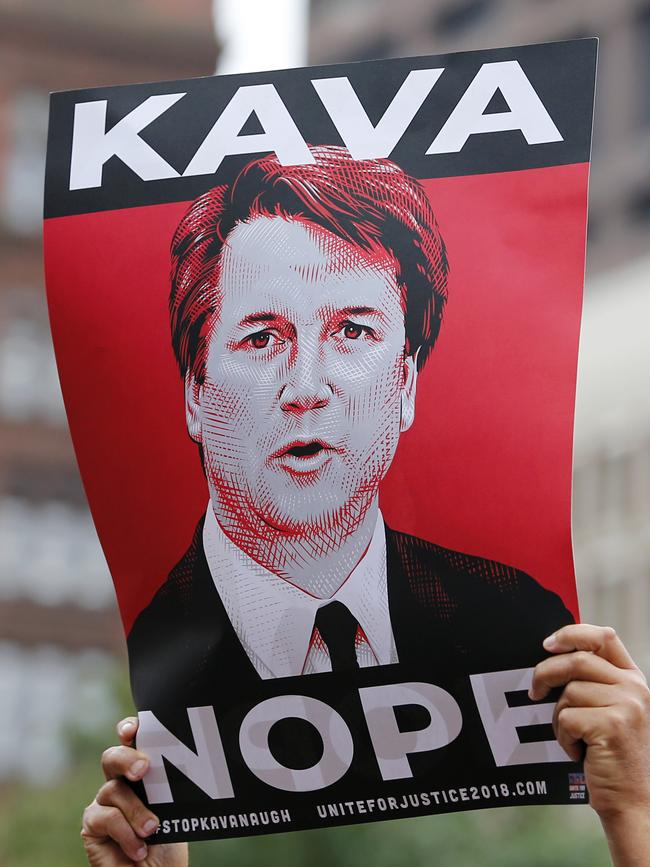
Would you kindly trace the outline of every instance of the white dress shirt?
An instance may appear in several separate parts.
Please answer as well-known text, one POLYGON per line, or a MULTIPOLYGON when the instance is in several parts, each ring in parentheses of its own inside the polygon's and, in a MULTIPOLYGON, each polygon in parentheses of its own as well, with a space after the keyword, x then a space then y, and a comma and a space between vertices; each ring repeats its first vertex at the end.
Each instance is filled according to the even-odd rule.
POLYGON ((313 596, 261 566, 231 542, 218 524, 212 508, 208 503, 203 532, 203 545, 212 578, 236 633, 250 660, 262 678, 280 677, 331 671, 329 652, 314 625, 317 608, 336 600, 345 604, 359 623, 356 638, 356 655, 360 667, 396 663, 398 659, 389 615, 386 568, 386 545, 384 523, 379 512, 371 541, 363 557, 349 576, 332 597, 323 599, 313 596))

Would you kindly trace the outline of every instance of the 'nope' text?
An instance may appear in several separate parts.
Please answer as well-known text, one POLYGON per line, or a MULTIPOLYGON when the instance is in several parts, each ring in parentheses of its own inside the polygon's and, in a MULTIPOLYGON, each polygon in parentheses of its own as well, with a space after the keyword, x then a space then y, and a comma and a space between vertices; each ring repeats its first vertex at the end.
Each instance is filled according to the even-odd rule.
MULTIPOLYGON (((337 711, 317 698, 298 695, 281 695, 264 700, 246 713, 239 728, 239 748, 244 762, 253 775, 270 786, 288 792, 305 792, 319 790, 335 783, 345 775, 353 763, 355 744, 349 726, 337 711), (322 756, 313 766, 299 769, 287 767, 276 759, 269 746, 269 734, 275 723, 288 718, 302 719, 315 728, 323 744, 322 756)), ((440 687, 424 682, 407 682, 359 688, 359 696, 372 746, 382 779, 388 781, 413 777, 408 755, 445 748, 460 735, 463 724, 460 708, 452 695, 440 687), (394 710, 403 705, 417 705, 426 710, 429 723, 417 731, 400 731, 394 710)), ((194 751, 165 728, 151 711, 140 712, 137 744, 150 758, 150 769, 143 780, 150 804, 170 803, 174 800, 165 765, 165 761, 179 770, 211 799, 234 798, 233 786, 217 721, 212 706, 187 709, 194 743, 194 751)), ((555 740, 521 743, 517 728, 551 723, 554 705, 550 703, 510 707, 505 694, 529 689, 532 677, 532 668, 470 675, 474 698, 497 767, 521 764, 570 761, 568 757, 555 740)))

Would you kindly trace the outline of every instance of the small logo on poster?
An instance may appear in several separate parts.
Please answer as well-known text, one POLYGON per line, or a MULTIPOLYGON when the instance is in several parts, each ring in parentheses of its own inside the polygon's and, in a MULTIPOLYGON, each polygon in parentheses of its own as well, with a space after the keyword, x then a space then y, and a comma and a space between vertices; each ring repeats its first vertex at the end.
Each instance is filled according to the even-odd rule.
POLYGON ((569 796, 570 800, 577 800, 582 801, 586 800, 587 795, 586 782, 584 773, 568 773, 569 790, 570 794, 569 796))

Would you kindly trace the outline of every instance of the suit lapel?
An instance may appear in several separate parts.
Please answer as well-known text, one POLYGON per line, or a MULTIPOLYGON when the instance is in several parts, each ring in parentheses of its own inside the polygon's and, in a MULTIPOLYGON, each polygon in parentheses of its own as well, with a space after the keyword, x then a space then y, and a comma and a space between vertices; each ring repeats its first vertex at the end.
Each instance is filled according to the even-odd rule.
POLYGON ((391 622, 400 664, 423 668, 434 678, 447 678, 461 666, 452 628, 443 615, 434 605, 426 606, 419 601, 411 586, 416 580, 433 586, 436 569, 434 561, 421 564, 420 570, 427 574, 412 575, 413 567, 408 558, 401 553, 397 541, 397 534, 386 526, 388 596, 391 622))
POLYGON ((254 683, 259 682, 260 678, 239 640, 215 586, 200 538, 196 547, 196 559, 193 567, 192 602, 186 613, 186 625, 191 634, 191 643, 194 647, 197 669, 195 681, 197 689, 210 688, 213 694, 215 687, 229 695, 248 688, 254 683))

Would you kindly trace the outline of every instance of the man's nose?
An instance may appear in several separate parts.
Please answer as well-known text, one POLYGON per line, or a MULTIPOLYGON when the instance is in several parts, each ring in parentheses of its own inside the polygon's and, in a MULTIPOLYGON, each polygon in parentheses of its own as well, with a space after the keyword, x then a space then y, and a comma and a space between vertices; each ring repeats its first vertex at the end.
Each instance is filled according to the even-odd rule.
POLYGON ((318 347, 308 345, 295 349, 294 357, 289 359, 285 382, 280 392, 280 404, 283 411, 291 413, 300 413, 324 407, 328 404, 332 394, 332 389, 327 380, 325 373, 325 367, 321 358, 318 347))

